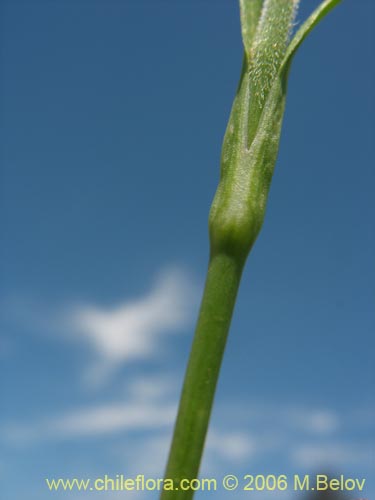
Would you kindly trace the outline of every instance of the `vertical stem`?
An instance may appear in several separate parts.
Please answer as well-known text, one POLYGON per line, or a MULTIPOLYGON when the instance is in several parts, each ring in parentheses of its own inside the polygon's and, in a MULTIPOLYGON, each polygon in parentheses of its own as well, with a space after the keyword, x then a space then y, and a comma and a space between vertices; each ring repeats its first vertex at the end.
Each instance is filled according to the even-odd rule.
MULTIPOLYGON (((165 477, 174 480, 175 488, 183 478, 189 480, 197 477, 198 473, 220 368, 244 263, 243 261, 223 253, 219 253, 211 257, 200 311, 193 343, 184 381, 171 449, 167 466, 165 477)), ((162 491, 161 500, 190 500, 194 494, 193 490, 184 491, 180 488, 173 491, 162 491)))
POLYGON ((245 260, 262 226, 269 187, 277 155, 285 101, 288 72, 294 54, 307 35, 340 0, 325 0, 300 28, 289 44, 289 37, 295 16, 298 0, 240 0, 242 31, 245 50, 245 61, 239 86, 224 139, 220 180, 211 209, 209 219, 211 254, 205 288, 191 353, 186 372, 170 454, 165 477, 174 481, 175 489, 162 491, 161 500, 191 500, 194 494, 192 489, 184 490, 189 481, 197 477, 225 345, 245 260), (180 482, 185 480, 184 488, 180 482))

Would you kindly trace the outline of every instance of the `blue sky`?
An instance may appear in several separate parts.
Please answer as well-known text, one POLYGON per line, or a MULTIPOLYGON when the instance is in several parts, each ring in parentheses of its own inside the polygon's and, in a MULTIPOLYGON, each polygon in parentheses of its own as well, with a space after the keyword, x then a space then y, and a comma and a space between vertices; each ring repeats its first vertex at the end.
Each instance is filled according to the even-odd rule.
MULTIPOLYGON (((237 3, 233 0, 207 1, 2 1, 1 55, 1 322, 2 408, 0 420, 0 479, 6 500, 50 499, 44 477, 162 474, 208 258, 207 215, 218 180, 221 143, 239 75, 242 55, 237 3)), ((374 471, 374 323, 373 138, 374 130, 373 1, 344 1, 306 41, 293 63, 279 157, 272 185, 265 224, 245 270, 220 378, 202 475, 251 474, 326 472, 367 478, 366 491, 359 496, 370 498, 375 494, 374 471)), ((297 19, 302 20, 319 2, 303 0, 297 19)), ((92 498, 76 493, 54 493, 56 499, 92 498)), ((225 496, 242 499, 240 491, 225 496)), ((261 492, 254 498, 269 499, 261 492)), ((158 498, 148 494, 134 498, 158 498)))

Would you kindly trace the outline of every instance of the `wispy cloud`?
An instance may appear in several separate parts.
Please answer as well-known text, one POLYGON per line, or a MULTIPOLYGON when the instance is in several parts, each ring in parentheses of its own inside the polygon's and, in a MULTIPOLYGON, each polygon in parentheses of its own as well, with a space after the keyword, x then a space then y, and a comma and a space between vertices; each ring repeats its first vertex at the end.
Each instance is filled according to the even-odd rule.
POLYGON ((121 398, 115 400, 93 404, 88 404, 54 415, 40 416, 37 420, 31 421, 4 423, 0 428, 0 439, 9 445, 24 446, 32 445, 47 441, 52 441, 106 438, 111 435, 124 436, 128 437, 140 431, 151 433, 159 432, 164 429, 171 433, 177 410, 178 391, 173 382, 173 378, 156 373, 153 377, 139 376, 133 375, 127 382, 121 398))
POLYGON ((331 442, 318 444, 314 443, 304 444, 296 447, 292 452, 291 457, 295 464, 299 466, 303 466, 311 468, 320 467, 326 467, 328 470, 342 466, 361 465, 359 466, 374 464, 374 446, 368 443, 356 444, 341 442, 331 442))
MULTIPOLYGON (((131 296, 110 306, 83 302, 53 304, 39 301, 32 297, 12 296, 0 300, 2 331, 10 328, 32 337, 44 338, 49 342, 62 341, 66 346, 87 344, 90 353, 89 360, 82 368, 82 380, 90 387, 99 387, 109 381, 116 369, 122 365, 155 359, 163 355, 166 345, 166 338, 180 333, 191 326, 195 317, 201 291, 187 272, 179 266, 171 266, 161 271, 152 285, 146 293, 138 297, 131 296)), ((17 349, 3 333, 0 342, 0 356, 9 354, 10 347, 17 349)))
POLYGON ((150 401, 160 401, 160 402, 177 399, 182 381, 172 372, 165 372, 161 374, 159 373, 147 376, 143 375, 128 378, 126 385, 126 391, 131 396, 139 400, 150 401))
MULTIPOLYGON (((126 464, 127 474, 147 473, 151 476, 162 474, 167 455, 177 408, 178 391, 171 375, 156 372, 153 376, 133 375, 126 385, 122 398, 109 402, 75 408, 62 414, 41 418, 36 421, 2 426, 0 430, 0 439, 8 446, 13 448, 38 445, 44 442, 72 441, 83 445, 85 440, 89 441, 101 439, 104 447, 106 442, 115 447, 111 453, 116 455, 118 463, 126 464), (129 455, 129 441, 131 444, 131 459, 129 455), (107 440, 114 436, 116 440, 107 440)), ((230 421, 221 418, 213 424, 209 431, 202 470, 202 474, 217 477, 218 471, 239 470, 245 465, 255 467, 277 456, 286 466, 295 468, 335 470, 339 468, 346 471, 352 465, 365 470, 373 459, 372 449, 367 441, 361 439, 348 443, 345 435, 340 434, 341 421, 338 415, 329 409, 289 408, 277 405, 272 407, 253 403, 249 412, 250 417, 244 422, 241 415, 233 410, 230 421)), ((346 421, 349 415, 339 415, 346 421)), ((218 414, 223 414, 218 406, 218 414)))
MULTIPOLYGON (((32 325, 45 336, 52 325, 59 335, 49 337, 52 342, 56 337, 70 348, 73 339, 89 346, 91 355, 88 363, 80 366, 82 377, 96 388, 108 381, 118 367, 130 364, 137 369, 140 361, 158 360, 167 350, 167 339, 190 326, 195 315, 200 293, 188 275, 178 268, 170 268, 163 271, 148 292, 139 297, 120 301, 112 307, 92 304, 57 307, 44 312, 42 308, 29 307, 14 309, 14 316, 19 320, 32 325)), ((339 412, 327 407, 290 406, 237 400, 229 402, 218 401, 217 415, 221 418, 210 428, 202 470, 214 475, 229 468, 261 463, 266 457, 276 457, 290 466, 311 468, 326 465, 345 468, 352 464, 363 467, 373 459, 368 443, 360 438, 353 445, 344 441, 348 434, 355 434, 356 429, 366 427, 368 433, 373 431, 373 411, 339 412)), ((181 383, 175 372, 166 372, 154 366, 154 372, 148 375, 129 370, 126 380, 120 379, 123 389, 120 395, 109 401, 101 392, 95 393, 95 404, 91 394, 83 393, 89 398, 79 407, 74 407, 54 415, 43 415, 34 421, 26 421, 1 426, 0 439, 9 446, 37 445, 46 441, 71 440, 83 446, 85 440, 102 439, 101 446, 110 441, 118 443, 118 454, 129 449, 129 440, 132 444, 131 459, 118 461, 130 471, 152 474, 161 473, 167 456, 181 383)), ((13 310, 9 307, 7 319, 11 322, 13 310)))
POLYGON ((91 383, 99 382, 107 377, 110 372, 121 363, 126 363, 148 359, 158 356, 161 351, 162 341, 165 336, 177 333, 190 324, 192 317, 192 310, 197 302, 197 290, 185 273, 175 267, 164 271, 151 289, 146 295, 135 300, 125 301, 114 307, 107 307, 88 305, 76 308, 67 314, 72 328, 79 337, 87 341, 95 354, 96 361, 88 373, 88 378, 91 383))
POLYGON ((254 455, 258 450, 259 446, 256 438, 251 435, 249 431, 239 430, 229 432, 220 431, 215 429, 209 433, 207 442, 210 450, 216 455, 217 455, 223 459, 232 461, 233 462, 240 462, 245 460, 254 455))
POLYGON ((341 424, 340 419, 338 414, 332 410, 328 409, 315 409, 287 408, 282 412, 284 420, 291 426, 300 430, 315 434, 331 434, 339 430, 341 424))
POLYGON ((48 428, 59 437, 90 436, 95 436, 122 431, 151 430, 171 425, 175 416, 177 406, 172 404, 160 406, 137 401, 124 404, 106 404, 91 408, 76 411, 49 422, 44 428, 48 428))

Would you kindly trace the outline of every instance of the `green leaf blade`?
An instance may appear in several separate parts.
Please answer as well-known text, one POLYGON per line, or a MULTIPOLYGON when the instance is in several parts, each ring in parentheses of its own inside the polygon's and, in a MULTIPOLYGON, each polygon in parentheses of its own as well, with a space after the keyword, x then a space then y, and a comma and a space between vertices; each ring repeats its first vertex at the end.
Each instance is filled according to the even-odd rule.
POLYGON ((256 32, 257 27, 262 10, 263 0, 240 0, 240 11, 241 25, 242 37, 246 55, 249 56, 250 54, 253 39, 256 32))
POLYGON ((281 63, 287 50, 290 34, 297 11, 299 0, 265 0, 263 7, 262 12, 253 41, 251 52, 250 79, 252 98, 258 101, 260 109, 265 101, 268 93, 276 76, 281 63))
POLYGON ((343 0, 324 0, 302 25, 297 31, 290 43, 287 49, 286 53, 282 62, 280 66, 279 72, 281 73, 288 69, 292 60, 298 49, 309 34, 326 16, 331 10, 339 4, 343 0))

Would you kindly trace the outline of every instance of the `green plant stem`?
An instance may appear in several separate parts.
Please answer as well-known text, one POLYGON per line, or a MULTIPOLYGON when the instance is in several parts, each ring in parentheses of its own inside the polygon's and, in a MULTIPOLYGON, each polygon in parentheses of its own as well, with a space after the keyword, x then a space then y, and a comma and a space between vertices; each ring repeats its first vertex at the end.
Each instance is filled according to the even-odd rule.
MULTIPOLYGON (((228 333, 245 260, 223 253, 211 255, 206 282, 191 352, 186 372, 174 434, 165 477, 174 480, 176 485, 183 479, 197 478, 217 382, 228 333)), ((194 490, 184 491, 180 489, 176 491, 162 491, 161 500, 187 500, 193 498, 194 490)))
POLYGON ((265 213, 268 192, 277 156, 285 102, 288 74, 293 57, 302 42, 311 31, 340 0, 325 0, 309 17, 289 42, 290 33, 295 17, 298 0, 240 0, 242 30, 245 52, 244 63, 239 86, 232 109, 223 145, 220 180, 211 209, 209 220, 211 254, 205 288, 194 339, 185 377, 165 478, 174 481, 174 486, 180 489, 165 489, 161 495, 161 500, 191 500, 194 494, 192 489, 184 490, 178 482, 197 478, 222 359, 244 264, 261 228, 265 213))

